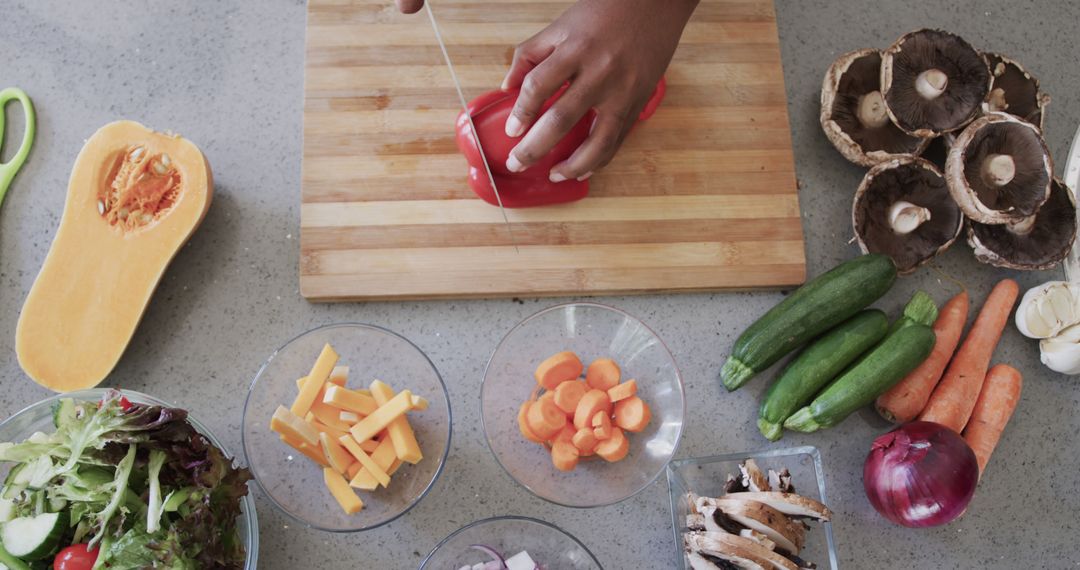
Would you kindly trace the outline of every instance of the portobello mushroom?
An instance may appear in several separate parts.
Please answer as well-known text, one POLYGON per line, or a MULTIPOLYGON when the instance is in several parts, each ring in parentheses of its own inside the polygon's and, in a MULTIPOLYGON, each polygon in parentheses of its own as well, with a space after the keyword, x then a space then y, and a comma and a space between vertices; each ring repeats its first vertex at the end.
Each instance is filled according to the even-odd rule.
MULTIPOLYGON (((741 547, 705 537, 705 532, 690 532, 683 535, 684 544, 691 567, 695 570, 714 570, 718 568, 727 570, 731 568, 749 570, 769 570, 773 567, 770 562, 741 547)), ((715 533, 722 536, 724 533, 715 533)))
POLYGON ((755 541, 762 546, 771 550, 776 550, 776 543, 769 539, 768 537, 761 533, 750 529, 743 529, 739 531, 739 536, 755 541))
POLYGON ((768 480, 758 467, 756 463, 753 459, 748 459, 739 464, 742 480, 742 484, 750 491, 758 492, 771 490, 768 480))
POLYGON ((865 253, 883 253, 892 258, 900 275, 909 274, 952 245, 960 234, 963 227, 963 217, 957 205, 950 197, 945 180, 938 169, 928 161, 917 157, 907 156, 877 165, 866 174, 854 197, 852 212, 852 224, 861 250, 865 253))
POLYGON ((820 122, 826 137, 847 160, 862 166, 872 166, 901 154, 919 154, 925 147, 929 140, 907 134, 890 121, 881 93, 881 52, 876 49, 861 49, 841 55, 828 69, 822 84, 820 122))
POLYGON ((752 540, 735 535, 719 532, 690 533, 686 541, 687 545, 699 553, 729 555, 733 554, 753 560, 771 570, 799 570, 798 566, 793 562, 780 554, 757 543, 752 540))
POLYGON ((953 198, 967 217, 982 224, 1018 223, 1034 214, 1049 197, 1053 171, 1050 153, 1038 129, 1031 124, 1004 113, 989 113, 975 121, 959 135, 950 149, 946 165, 946 181, 953 198))
POLYGON ((749 500, 730 498, 711 499, 701 511, 705 515, 706 519, 710 518, 712 509, 719 509, 738 524, 766 535, 771 540, 776 543, 778 548, 796 554, 800 552, 805 542, 805 534, 806 528, 792 520, 782 513, 764 504, 749 500))
POLYGON ((1054 179, 1049 199, 1036 213, 1013 224, 989 225, 971 221, 968 228, 968 240, 978 260, 995 266, 1023 270, 1044 270, 1055 266, 1067 256, 1073 245, 1077 230, 1076 205, 1072 193, 1060 179, 1054 179))
POLYGON ((921 29, 903 35, 882 53, 881 88, 887 112, 894 123, 906 133, 919 137, 934 137, 963 128, 979 114, 982 102, 990 91, 991 75, 986 61, 970 44, 958 36, 941 30, 921 29))
POLYGON ((771 490, 788 493, 794 493, 794 487, 791 481, 791 476, 790 472, 786 467, 779 472, 771 469, 768 472, 768 479, 771 490))
POLYGON ((1042 130, 1046 107, 1050 102, 1050 96, 1040 90, 1040 83, 1017 62, 1003 55, 990 52, 983 52, 983 56, 989 67, 992 77, 992 83, 990 91, 982 105, 984 112, 1006 112, 1030 123, 1042 130))
POLYGON ((825 505, 817 501, 797 494, 784 492, 761 492, 757 493, 743 493, 738 496, 739 500, 755 501, 768 506, 788 516, 813 518, 822 521, 827 521, 831 520, 832 513, 825 505))

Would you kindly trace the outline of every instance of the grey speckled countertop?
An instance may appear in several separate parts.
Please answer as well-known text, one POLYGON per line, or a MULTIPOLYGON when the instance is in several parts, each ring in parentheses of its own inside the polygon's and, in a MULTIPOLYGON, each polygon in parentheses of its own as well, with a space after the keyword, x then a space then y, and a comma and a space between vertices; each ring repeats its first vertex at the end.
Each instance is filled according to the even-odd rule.
MULTIPOLYGON (((0 0, 0 86, 19 85, 32 95, 39 112, 37 145, 0 211, 0 332, 0 417, 49 395, 22 374, 14 356, 13 335, 19 308, 47 251, 62 209, 71 164, 85 138, 106 122, 124 117, 183 133, 200 144, 214 166, 217 196, 202 227, 171 265, 132 343, 107 384, 142 390, 192 409, 235 453, 240 451, 240 412, 247 385, 268 353, 299 331, 334 321, 367 321, 401 332, 429 354, 447 380, 455 413, 454 440, 447 469, 429 496, 406 517, 370 533, 340 536, 305 530, 279 515, 258 492, 262 568, 415 568, 432 546, 459 526, 479 518, 516 512, 552 521, 579 537, 609 569, 670 568, 675 558, 665 481, 658 481, 631 500, 604 509, 576 510, 555 507, 529 495, 496 466, 480 433, 478 392, 484 362, 506 330, 552 300, 315 305, 300 298, 297 287, 303 57, 305 6, 300 0, 208 2, 64 2, 57 0, 0 0)), ((870 442, 885 426, 866 412, 825 433, 786 436, 777 446, 813 444, 822 450, 842 565, 848 568, 1063 568, 1080 566, 1080 493, 1080 381, 1048 372, 1039 365, 1036 346, 1010 328, 995 358, 1026 371, 1023 399, 964 519, 942 528, 907 531, 877 517, 862 493, 861 466, 870 442)), ((1061 170, 1070 138, 1080 120, 1080 66, 1076 42, 1080 3, 1071 1, 842 2, 778 0, 777 7, 811 275, 853 255, 848 207, 863 171, 845 162, 828 144, 817 125, 819 80, 828 64, 843 51, 866 46, 883 47, 909 28, 936 26, 960 33, 977 46, 1004 52, 1027 64, 1053 96, 1046 135, 1061 170)), ((753 422, 766 381, 757 381, 735 394, 722 394, 715 382, 722 356, 741 329, 782 297, 778 292, 601 299, 642 317, 672 346, 685 377, 689 403, 687 428, 678 456, 688 457, 766 447, 753 422)), ((966 245, 957 245, 937 263, 943 272, 965 283, 980 301, 997 278, 1013 276, 1026 288, 1060 274, 1017 274, 978 265, 966 245)), ((881 305, 892 312, 918 287, 942 302, 955 287, 932 270, 923 270, 899 284, 881 305)))

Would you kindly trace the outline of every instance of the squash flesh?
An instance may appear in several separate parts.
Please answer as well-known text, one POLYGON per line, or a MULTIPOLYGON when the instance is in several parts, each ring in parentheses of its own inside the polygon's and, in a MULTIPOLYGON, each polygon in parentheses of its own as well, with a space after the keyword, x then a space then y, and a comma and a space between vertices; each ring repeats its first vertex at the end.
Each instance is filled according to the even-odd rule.
POLYGON ((16 334, 16 352, 21 366, 33 380, 52 390, 64 392, 92 387, 101 382, 115 366, 130 340, 149 301, 168 264, 202 220, 212 199, 212 176, 207 161, 196 146, 183 138, 156 133, 132 121, 117 121, 102 128, 89 139, 76 160, 71 176, 63 215, 51 248, 20 314, 16 334), (105 209, 102 198, 125 167, 116 160, 122 159, 139 146, 148 158, 168 154, 170 167, 162 175, 135 185, 118 184, 120 201, 105 209), (149 219, 140 216, 127 222, 118 216, 122 204, 146 203, 150 183, 161 184, 172 183, 171 201, 162 200, 171 191, 161 192, 149 219))

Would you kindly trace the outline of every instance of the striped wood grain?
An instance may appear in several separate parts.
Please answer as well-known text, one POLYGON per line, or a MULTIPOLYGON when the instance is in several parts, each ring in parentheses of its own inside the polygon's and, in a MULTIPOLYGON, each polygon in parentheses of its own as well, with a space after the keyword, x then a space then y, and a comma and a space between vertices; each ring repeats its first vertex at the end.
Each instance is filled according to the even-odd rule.
MULTIPOLYGON (((703 0, 688 27, 667 75, 669 90, 660 112, 633 132, 614 161, 591 180, 590 198, 574 204, 508 211, 520 251, 516 254, 497 209, 476 199, 465 183, 466 164, 454 146, 453 123, 459 109, 453 87, 426 18, 400 15, 387 0, 309 0, 308 15, 301 223, 301 292, 307 298, 320 301, 659 292, 780 287, 801 283, 805 276, 802 233, 774 11, 770 0, 703 0)), ((442 0, 436 5, 448 48, 469 98, 499 84, 517 44, 542 28, 572 3, 537 0, 500 0, 496 11, 490 3, 442 0)))

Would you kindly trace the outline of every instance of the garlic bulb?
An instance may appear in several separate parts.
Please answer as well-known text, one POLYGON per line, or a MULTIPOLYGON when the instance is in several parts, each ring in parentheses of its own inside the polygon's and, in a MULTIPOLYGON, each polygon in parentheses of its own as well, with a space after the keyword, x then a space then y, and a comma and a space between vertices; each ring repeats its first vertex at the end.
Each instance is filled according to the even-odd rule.
POLYGON ((1069 375, 1075 375, 1080 374, 1080 326, 1072 326, 1063 330, 1057 336, 1040 340, 1040 357, 1043 364, 1054 371, 1069 375))
POLYGON ((1080 322, 1080 284, 1063 281, 1051 281, 1028 290, 1021 301, 1015 316, 1015 323, 1020 332, 1029 338, 1044 339, 1055 336, 1065 329, 1080 322))

